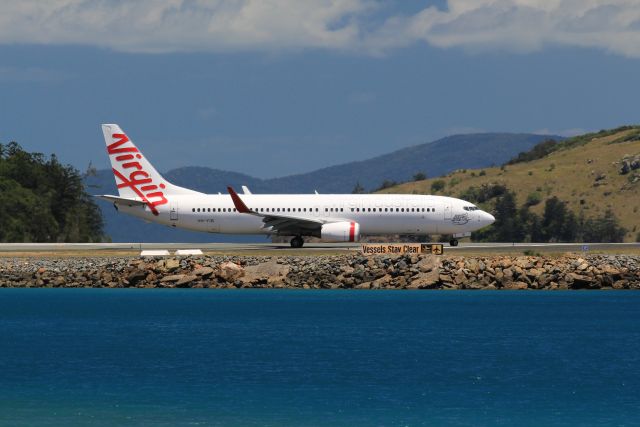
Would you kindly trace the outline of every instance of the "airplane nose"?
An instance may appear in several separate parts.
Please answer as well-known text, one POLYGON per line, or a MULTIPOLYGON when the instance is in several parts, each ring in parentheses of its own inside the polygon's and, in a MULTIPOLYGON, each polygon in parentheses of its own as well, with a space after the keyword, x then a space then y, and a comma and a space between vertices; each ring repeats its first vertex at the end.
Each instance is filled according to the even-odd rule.
POLYGON ((495 217, 489 213, 482 211, 482 220, 487 224, 485 225, 489 225, 495 222, 495 217))

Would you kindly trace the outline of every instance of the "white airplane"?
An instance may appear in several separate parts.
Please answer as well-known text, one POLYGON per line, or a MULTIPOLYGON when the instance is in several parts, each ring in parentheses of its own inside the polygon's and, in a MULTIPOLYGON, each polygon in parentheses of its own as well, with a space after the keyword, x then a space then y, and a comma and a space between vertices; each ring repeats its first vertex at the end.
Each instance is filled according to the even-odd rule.
POLYGON ((292 236, 290 243, 293 248, 303 247, 305 236, 312 236, 334 242, 356 242, 364 235, 399 234, 423 235, 450 234, 454 236, 450 244, 457 247, 457 238, 495 222, 495 217, 464 200, 449 197, 426 195, 374 194, 301 194, 261 195, 253 194, 244 186, 242 198, 229 186, 227 194, 206 194, 174 185, 162 177, 117 124, 103 124, 102 128, 119 195, 100 195, 96 197, 112 202, 119 211, 150 221, 173 227, 212 233, 281 235, 292 236))

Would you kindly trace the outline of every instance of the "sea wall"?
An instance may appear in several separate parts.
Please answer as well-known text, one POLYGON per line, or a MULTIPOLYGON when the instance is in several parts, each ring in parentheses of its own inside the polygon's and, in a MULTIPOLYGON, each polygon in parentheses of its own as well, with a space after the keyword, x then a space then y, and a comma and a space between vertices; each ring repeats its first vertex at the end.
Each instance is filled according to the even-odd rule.
POLYGON ((352 289, 640 289, 640 257, 621 255, 569 255, 557 257, 529 256, 501 256, 473 257, 421 255, 387 256, 366 256, 352 254, 339 256, 269 257, 237 256, 210 256, 175 258, 81 258, 77 257, 34 259, 30 258, 0 258, 0 287, 75 287, 208 288, 283 288, 352 289))

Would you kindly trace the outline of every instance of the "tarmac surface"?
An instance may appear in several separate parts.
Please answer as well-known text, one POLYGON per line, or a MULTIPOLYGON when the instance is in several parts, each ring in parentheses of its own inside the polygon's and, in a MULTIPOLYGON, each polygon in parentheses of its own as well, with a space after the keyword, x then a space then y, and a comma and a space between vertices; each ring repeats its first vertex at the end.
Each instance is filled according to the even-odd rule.
MULTIPOLYGON (((360 251, 361 243, 307 243, 302 249, 291 249, 288 243, 277 244, 271 243, 102 243, 5 243, 0 245, 0 254, 23 253, 89 252, 94 253, 104 251, 119 251, 168 250, 173 253, 177 249, 199 249, 205 252, 239 252, 248 253, 254 252, 262 254, 285 255, 289 252, 311 255, 315 253, 360 251)), ((488 243, 461 243, 456 248, 444 243, 444 251, 449 254, 480 253, 509 253, 530 251, 536 253, 593 252, 636 253, 640 250, 640 243, 488 243)))

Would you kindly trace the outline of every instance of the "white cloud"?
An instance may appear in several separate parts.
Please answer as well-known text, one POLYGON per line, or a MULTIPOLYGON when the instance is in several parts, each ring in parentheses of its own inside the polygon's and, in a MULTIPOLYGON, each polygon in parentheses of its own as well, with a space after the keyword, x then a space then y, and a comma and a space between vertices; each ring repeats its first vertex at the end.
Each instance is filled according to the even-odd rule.
POLYGON ((0 0, 0 43, 75 44, 83 44, 103 46, 123 51, 150 52, 191 51, 195 50, 218 51, 244 49, 321 48, 346 48, 358 37, 358 27, 351 19, 365 13, 373 6, 366 0, 321 0, 309 1, 287 0, 101 0, 0 0))
POLYGON ((382 48, 407 45, 421 39, 432 45, 444 48, 459 47, 475 50, 504 50, 522 52, 538 50, 546 46, 573 46, 598 48, 631 57, 640 57, 640 2, 636 0, 448 0, 449 9, 444 11, 429 7, 410 17, 389 19, 377 35, 377 41, 382 48))
POLYGON ((423 42, 442 48, 460 47, 471 50, 504 50, 518 52, 530 52, 549 46, 572 46, 597 48, 631 57, 640 57, 640 0, 449 0, 446 10, 428 7, 412 15, 394 15, 392 8, 380 0, 187 0, 0 0, 0 43, 81 44, 100 46, 122 51, 143 52, 267 50, 292 50, 314 48, 380 54, 396 48, 423 42))

